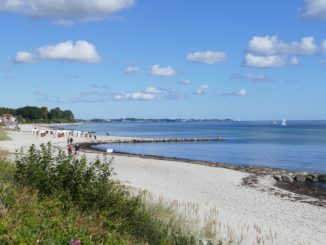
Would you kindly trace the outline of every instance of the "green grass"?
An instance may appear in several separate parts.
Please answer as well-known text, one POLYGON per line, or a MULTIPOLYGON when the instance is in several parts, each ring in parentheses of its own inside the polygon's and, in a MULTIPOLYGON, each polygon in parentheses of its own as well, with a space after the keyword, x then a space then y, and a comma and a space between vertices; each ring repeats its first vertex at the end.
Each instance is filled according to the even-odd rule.
POLYGON ((171 219, 160 219, 157 209, 145 206, 140 196, 131 196, 125 188, 111 179, 114 174, 110 160, 106 158, 89 163, 85 158, 78 160, 61 152, 57 154, 53 154, 51 145, 41 145, 41 151, 32 146, 26 153, 22 151, 17 155, 16 164, 9 163, 0 159, 0 244, 69 244, 71 240, 80 240, 82 244, 181 244, 197 244, 198 242, 178 225, 171 225, 171 219))
POLYGON ((113 229, 108 228, 106 224, 107 220, 96 211, 91 214, 85 213, 81 213, 79 209, 74 207, 67 210, 64 209, 64 203, 57 198, 47 197, 40 199, 37 191, 31 189, 27 187, 15 185, 14 181, 15 165, 4 162, 0 162, 0 168, 1 174, 0 197, 1 201, 0 208, 0 244, 34 244, 38 243, 45 244, 67 244, 72 240, 81 240, 85 244, 133 244, 132 240, 125 238, 121 235, 116 233, 113 229))
POLYGON ((0 128, 0 141, 3 140, 8 140, 11 138, 9 138, 4 130, 0 128))

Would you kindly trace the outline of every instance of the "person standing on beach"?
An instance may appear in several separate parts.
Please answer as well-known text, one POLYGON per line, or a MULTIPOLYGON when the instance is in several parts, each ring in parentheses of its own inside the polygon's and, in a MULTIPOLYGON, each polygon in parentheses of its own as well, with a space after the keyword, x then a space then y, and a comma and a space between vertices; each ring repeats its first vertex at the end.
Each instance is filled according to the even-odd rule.
POLYGON ((70 145, 68 147, 68 155, 72 155, 72 149, 70 145))
POLYGON ((75 147, 75 155, 78 155, 79 149, 79 144, 76 144, 75 147))
POLYGON ((73 138, 70 138, 70 144, 74 143, 73 142, 73 138))

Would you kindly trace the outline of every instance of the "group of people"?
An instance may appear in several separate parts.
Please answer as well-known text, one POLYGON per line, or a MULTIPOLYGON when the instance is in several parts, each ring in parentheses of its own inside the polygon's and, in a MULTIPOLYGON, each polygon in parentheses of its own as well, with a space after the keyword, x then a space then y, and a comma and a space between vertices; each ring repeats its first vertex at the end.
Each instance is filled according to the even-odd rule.
POLYGON ((67 139, 68 150, 67 148, 68 152, 68 154, 71 155, 76 155, 74 156, 78 155, 78 153, 80 149, 80 148, 79 144, 75 144, 73 147, 73 138, 69 137, 67 139), (74 151, 73 153, 73 149, 74 147, 74 151))

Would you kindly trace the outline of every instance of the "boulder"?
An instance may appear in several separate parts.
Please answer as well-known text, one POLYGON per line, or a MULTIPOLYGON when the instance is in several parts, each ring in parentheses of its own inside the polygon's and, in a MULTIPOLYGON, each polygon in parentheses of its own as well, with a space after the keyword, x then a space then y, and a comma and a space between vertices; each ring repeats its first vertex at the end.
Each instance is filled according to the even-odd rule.
POLYGON ((326 174, 320 174, 319 177, 319 181, 322 183, 326 183, 326 174))
POLYGON ((314 182, 318 182, 319 180, 319 174, 309 174, 309 176, 312 180, 314 182))
POLYGON ((282 180, 281 176, 277 175, 274 175, 273 177, 275 180, 279 182, 279 181, 283 181, 282 180))
POLYGON ((311 182, 315 181, 314 180, 314 176, 309 174, 309 175, 306 176, 306 181, 311 182))
POLYGON ((295 176, 294 179, 296 181, 301 182, 305 182, 306 180, 306 175, 300 174, 299 174, 295 176))
POLYGON ((281 178, 283 182, 285 182, 289 183, 293 182, 293 180, 292 176, 288 175, 282 175, 281 178))

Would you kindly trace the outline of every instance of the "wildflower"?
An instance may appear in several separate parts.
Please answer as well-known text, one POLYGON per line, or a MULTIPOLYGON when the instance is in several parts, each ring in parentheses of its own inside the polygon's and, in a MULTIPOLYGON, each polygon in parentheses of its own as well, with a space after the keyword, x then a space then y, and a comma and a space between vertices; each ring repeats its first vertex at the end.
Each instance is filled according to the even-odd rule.
POLYGON ((78 239, 76 240, 72 240, 70 241, 70 245, 81 245, 81 241, 78 239))

